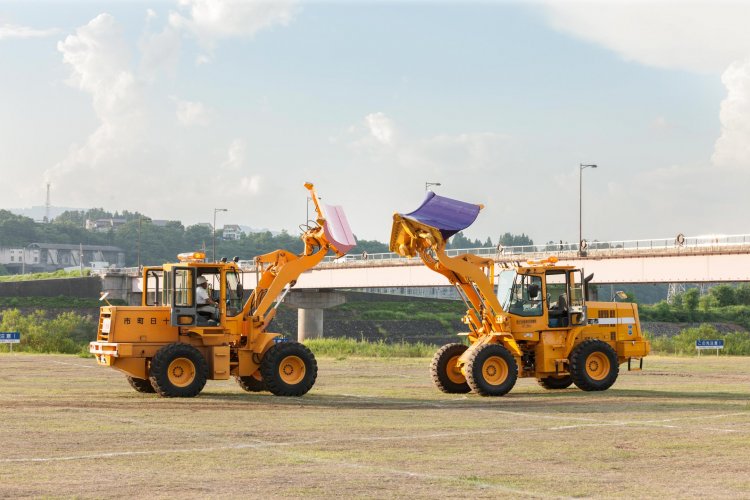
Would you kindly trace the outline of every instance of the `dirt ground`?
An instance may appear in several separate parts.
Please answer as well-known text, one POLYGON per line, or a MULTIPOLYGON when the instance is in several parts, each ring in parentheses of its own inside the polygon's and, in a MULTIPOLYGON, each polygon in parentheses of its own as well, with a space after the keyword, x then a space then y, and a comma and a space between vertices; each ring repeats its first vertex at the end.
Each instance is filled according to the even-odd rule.
POLYGON ((522 379, 505 398, 442 394, 433 387, 428 374, 429 359, 320 359, 318 381, 311 392, 300 399, 245 393, 232 381, 209 381, 201 396, 193 399, 166 399, 134 392, 120 372, 96 366, 92 359, 53 355, 4 354, 0 356, 0 498, 38 497, 269 498, 277 497, 460 498, 537 497, 750 498, 750 358, 680 358, 648 357, 643 372, 623 372, 612 390, 589 394, 575 389, 545 391, 532 380, 522 379))

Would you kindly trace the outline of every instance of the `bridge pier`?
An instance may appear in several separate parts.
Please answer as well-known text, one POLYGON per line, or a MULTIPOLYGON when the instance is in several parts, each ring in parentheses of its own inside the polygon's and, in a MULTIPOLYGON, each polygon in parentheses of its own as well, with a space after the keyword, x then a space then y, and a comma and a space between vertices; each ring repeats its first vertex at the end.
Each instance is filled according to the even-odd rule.
POLYGON ((298 333, 297 340, 301 342, 307 339, 323 338, 324 309, 345 303, 346 299, 344 294, 333 291, 307 290, 294 290, 285 298, 285 303, 290 306, 298 308, 298 333))

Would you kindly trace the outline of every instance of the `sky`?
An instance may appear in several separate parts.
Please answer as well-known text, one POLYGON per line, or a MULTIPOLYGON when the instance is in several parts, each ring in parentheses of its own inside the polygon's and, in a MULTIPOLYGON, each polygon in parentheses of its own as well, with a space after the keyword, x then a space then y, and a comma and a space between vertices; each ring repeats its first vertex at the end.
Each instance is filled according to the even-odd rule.
POLYGON ((237 224, 295 232, 307 217, 306 181, 314 182, 323 202, 342 206, 357 237, 388 241, 393 212, 412 212, 422 202, 428 181, 437 194, 486 206, 466 235, 484 240, 507 233, 526 233, 537 242, 579 240, 579 193, 583 204, 583 238, 604 241, 750 233, 750 2, 695 1, 381 2, 242 1, 204 0, 126 2, 0 1, 0 209, 43 206, 49 181, 52 206, 137 211, 157 219, 178 219, 186 225, 212 221, 217 207, 217 225, 237 224), (597 164, 599 168, 580 170, 580 164, 597 164))

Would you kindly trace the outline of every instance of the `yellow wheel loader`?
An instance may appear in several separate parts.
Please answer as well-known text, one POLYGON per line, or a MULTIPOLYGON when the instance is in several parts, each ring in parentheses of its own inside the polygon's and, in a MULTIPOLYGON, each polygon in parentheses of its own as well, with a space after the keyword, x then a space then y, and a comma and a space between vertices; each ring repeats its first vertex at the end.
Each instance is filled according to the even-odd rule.
POLYGON ((192 397, 199 394, 208 380, 224 380, 234 377, 242 389, 250 392, 267 391, 280 396, 301 396, 311 389, 317 377, 317 363, 311 351, 302 344, 286 340, 281 334, 269 332, 269 327, 281 302, 302 273, 317 265, 330 250, 339 258, 357 244, 341 207, 321 204, 312 183, 306 183, 317 212, 316 222, 303 227, 304 250, 300 256, 286 250, 277 250, 255 258, 256 278, 249 296, 245 293, 241 269, 236 261, 207 262, 204 252, 180 254, 177 262, 156 267, 145 267, 142 276, 143 290, 141 306, 105 306, 101 308, 97 338, 89 347, 99 365, 112 367, 125 373, 130 384, 136 391, 170 397, 192 397))
POLYGON ((419 257, 427 267, 445 276, 466 303, 467 311, 462 321, 470 331, 464 334, 468 341, 445 345, 434 355, 430 370, 435 385, 445 393, 467 393, 471 391, 484 396, 502 396, 511 390, 519 377, 535 377, 545 389, 565 389, 573 384, 585 391, 605 391, 616 381, 621 363, 628 363, 628 369, 642 369, 643 358, 650 352, 650 343, 643 337, 636 304, 587 300, 588 285, 593 276, 584 279, 583 270, 557 264, 556 257, 525 263, 503 264, 496 275, 494 260, 467 253, 455 256, 446 255, 446 240, 473 223, 483 206, 442 197, 429 192, 419 209, 407 214, 394 214, 390 245, 390 250, 406 257, 419 257))

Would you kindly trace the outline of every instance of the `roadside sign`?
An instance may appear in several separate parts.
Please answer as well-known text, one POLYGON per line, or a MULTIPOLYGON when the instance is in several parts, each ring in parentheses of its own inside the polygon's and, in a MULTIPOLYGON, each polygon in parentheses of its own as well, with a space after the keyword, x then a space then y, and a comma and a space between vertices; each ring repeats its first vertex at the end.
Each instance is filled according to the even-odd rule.
POLYGON ((696 341, 696 349, 724 349, 724 339, 710 340, 706 340, 700 339, 696 341))
POLYGON ((13 352, 13 344, 20 343, 20 332, 0 332, 0 344, 9 344, 10 352, 13 352))
POLYGON ((20 343, 20 332, 0 332, 0 343, 6 343, 11 344, 16 343, 20 343))
POLYGON ((715 349, 717 357, 719 354, 719 350, 724 348, 724 339, 699 339, 695 341, 699 356, 703 350, 708 349, 715 349))

